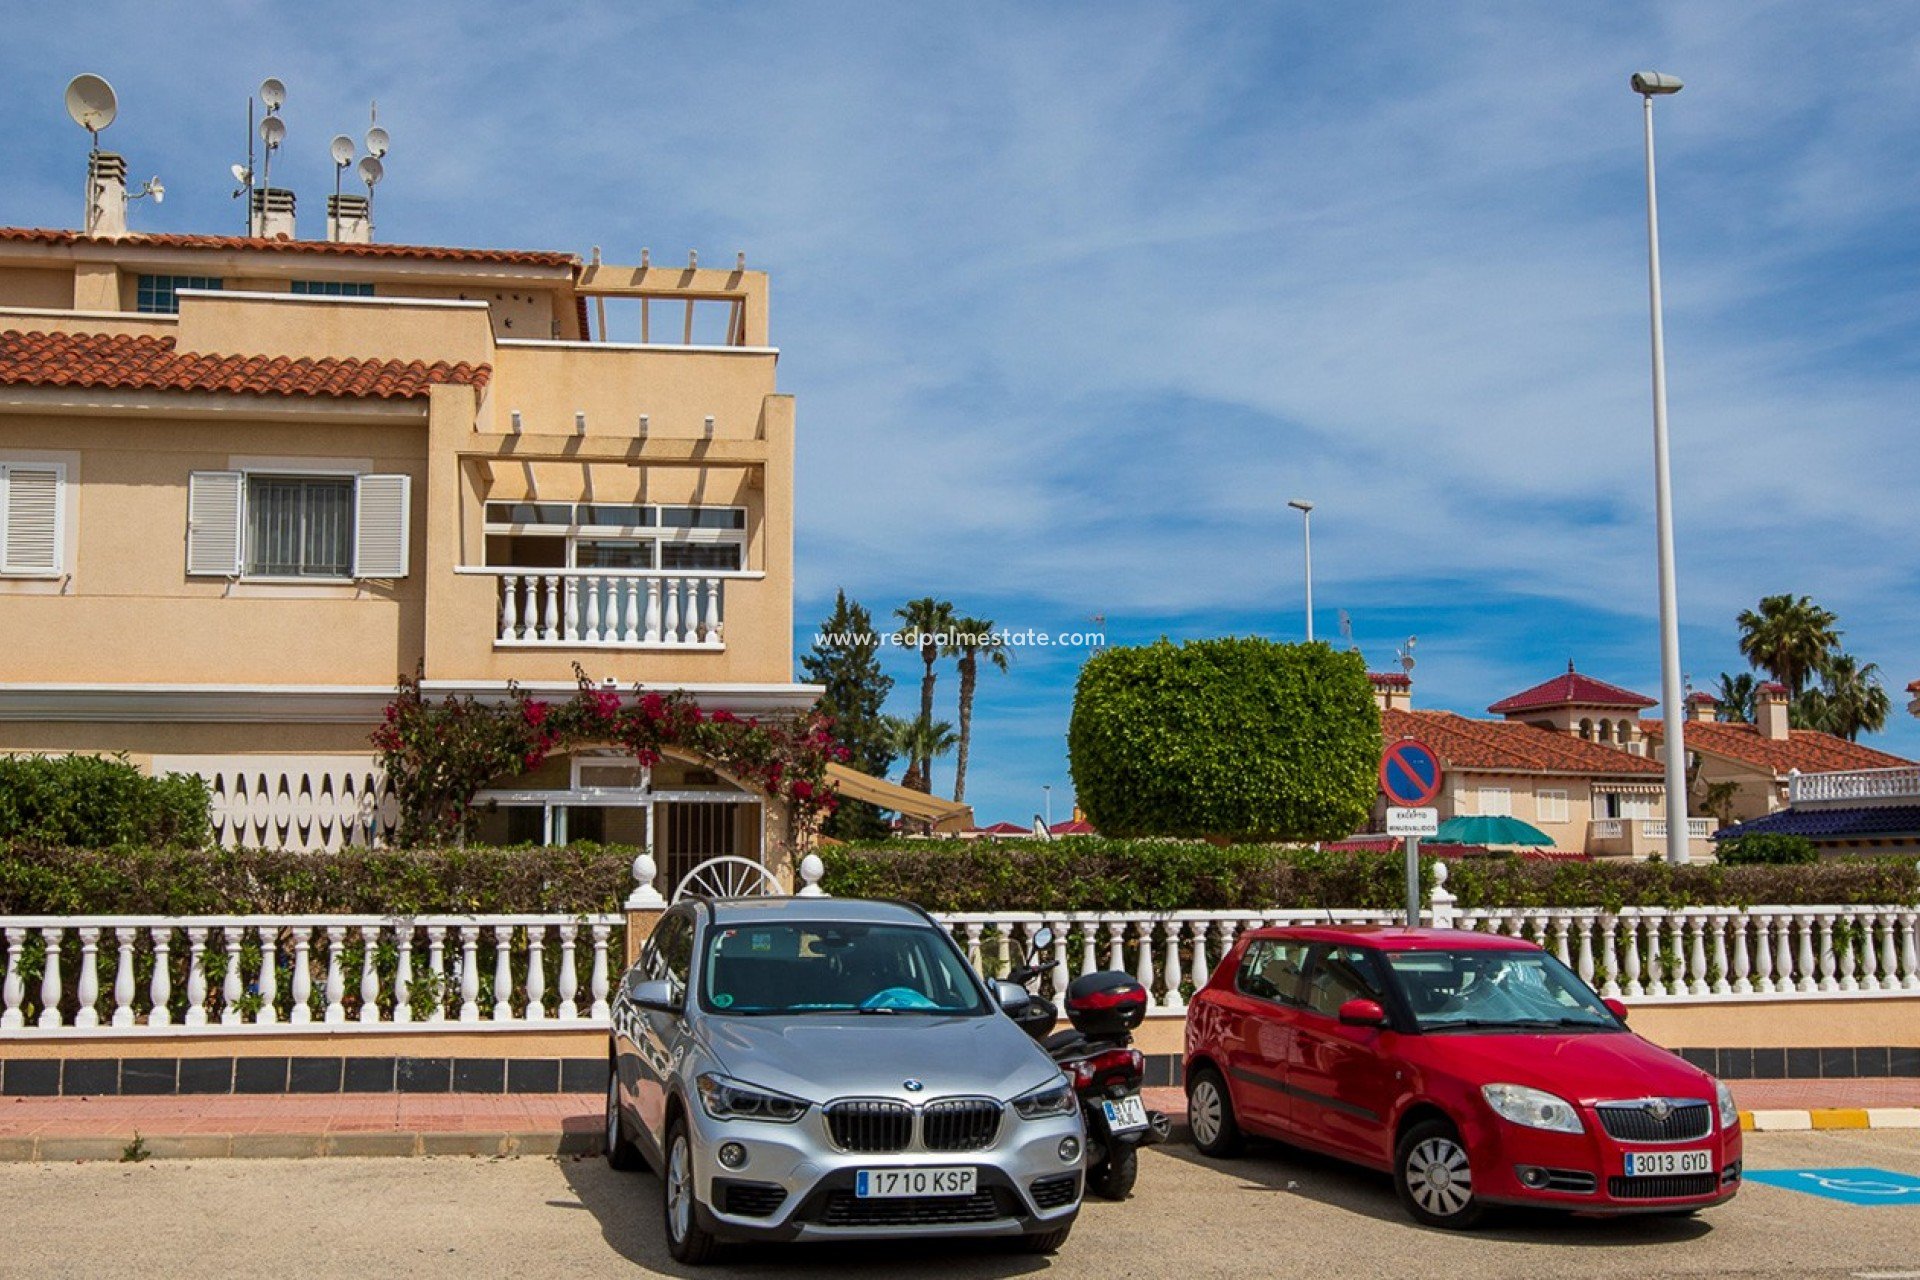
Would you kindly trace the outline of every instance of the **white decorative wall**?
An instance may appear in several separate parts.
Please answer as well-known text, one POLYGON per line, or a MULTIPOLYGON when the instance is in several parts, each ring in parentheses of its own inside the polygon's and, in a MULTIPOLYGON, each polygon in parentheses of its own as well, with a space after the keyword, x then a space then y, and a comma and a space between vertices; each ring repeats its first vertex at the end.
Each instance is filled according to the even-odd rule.
POLYGON ((392 792, 372 756, 156 756, 151 764, 155 774, 174 772, 198 774, 206 781, 212 796, 211 815, 215 839, 223 846, 325 851, 369 844, 368 818, 372 819, 374 840, 384 843, 391 839, 398 816, 392 792))

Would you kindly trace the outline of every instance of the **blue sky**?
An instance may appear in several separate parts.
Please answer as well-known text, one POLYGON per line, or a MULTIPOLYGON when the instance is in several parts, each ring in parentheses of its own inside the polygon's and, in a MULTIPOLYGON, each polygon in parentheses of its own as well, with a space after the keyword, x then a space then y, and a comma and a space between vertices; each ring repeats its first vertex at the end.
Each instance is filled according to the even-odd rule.
MULTIPOLYGON (((552 248, 748 262, 774 272, 773 331, 800 414, 798 644, 842 587, 879 612, 931 592, 1010 627, 1073 631, 1101 613, 1111 642, 1301 630, 1300 524, 1285 499, 1312 498, 1319 634, 1333 637, 1341 609, 1375 668, 1417 633, 1416 705, 1474 711, 1577 660, 1583 671, 1658 694, 1640 111, 1626 77, 1645 66, 1687 79, 1658 119, 1683 665, 1699 686, 1740 665, 1732 619, 1765 592, 1807 592, 1840 615, 1849 650, 1880 664, 1899 713, 1879 746, 1920 756, 1903 686, 1920 675, 1916 415, 1920 400, 1920 10, 1885 5, 1029 5, 468 4, 91 6, 84 24, 47 9, 13 15, 0 63, 7 131, 0 221, 74 224, 86 141, 59 106, 67 77, 91 69, 117 84, 123 111, 107 142, 169 185, 166 206, 135 208, 142 230, 224 231, 241 221, 225 168, 242 155, 246 95, 268 73, 289 83, 289 142, 274 175, 297 189, 311 230, 331 182, 327 138, 363 129, 370 98, 395 138, 377 212, 383 240, 552 248)), ((969 790, 983 820, 1031 818, 1049 782, 1061 817, 1071 790, 1063 741, 1081 652, 1022 650, 1010 674, 983 677, 969 790)), ((896 654, 899 709, 915 698, 915 663, 896 654)))

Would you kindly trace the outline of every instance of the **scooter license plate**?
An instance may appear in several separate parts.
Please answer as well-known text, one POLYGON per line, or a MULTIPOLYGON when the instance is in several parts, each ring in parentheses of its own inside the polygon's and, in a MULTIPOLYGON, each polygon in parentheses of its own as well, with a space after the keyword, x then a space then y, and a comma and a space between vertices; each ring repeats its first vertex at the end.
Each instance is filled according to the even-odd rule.
POLYGON ((1142 1100, 1137 1095, 1119 1099, 1103 1101, 1102 1106, 1109 1129, 1116 1134, 1130 1132, 1146 1128, 1149 1122, 1142 1100))

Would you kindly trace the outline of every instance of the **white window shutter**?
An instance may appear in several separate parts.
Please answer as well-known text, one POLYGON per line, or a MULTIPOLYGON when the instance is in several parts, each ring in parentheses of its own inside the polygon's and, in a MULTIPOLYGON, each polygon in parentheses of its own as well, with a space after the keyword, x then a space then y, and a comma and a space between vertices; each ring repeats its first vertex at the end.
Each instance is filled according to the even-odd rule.
POLYGON ((409 573, 409 518, 410 477, 406 475, 361 475, 356 488, 354 578, 402 578, 409 573))
POLYGON ((244 475, 239 472, 193 472, 190 476, 187 540, 187 571, 189 575, 236 576, 240 573, 244 498, 244 475))
POLYGON ((61 569, 61 532, 60 507, 62 468, 56 465, 13 464, 0 469, 0 556, 0 568, 13 573, 55 573, 61 569))

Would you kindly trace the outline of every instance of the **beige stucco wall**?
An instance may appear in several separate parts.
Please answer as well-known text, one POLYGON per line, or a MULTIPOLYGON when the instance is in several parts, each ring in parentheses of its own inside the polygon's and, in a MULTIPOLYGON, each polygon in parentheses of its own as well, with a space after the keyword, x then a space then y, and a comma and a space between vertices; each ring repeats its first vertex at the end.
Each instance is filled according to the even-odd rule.
POLYGON ((10 306, 55 309, 70 308, 74 303, 74 278, 72 269, 16 267, 0 267, 0 299, 10 306))
POLYGON ((1584 852, 1592 813, 1592 782, 1582 777, 1563 777, 1456 770, 1450 772, 1438 805, 1442 822, 1454 816, 1477 816, 1483 814, 1479 792, 1482 787, 1507 787, 1511 796, 1511 815, 1535 826, 1554 838, 1556 851, 1584 852), (1566 795, 1566 820, 1550 822, 1543 819, 1540 791, 1562 790, 1566 795))

